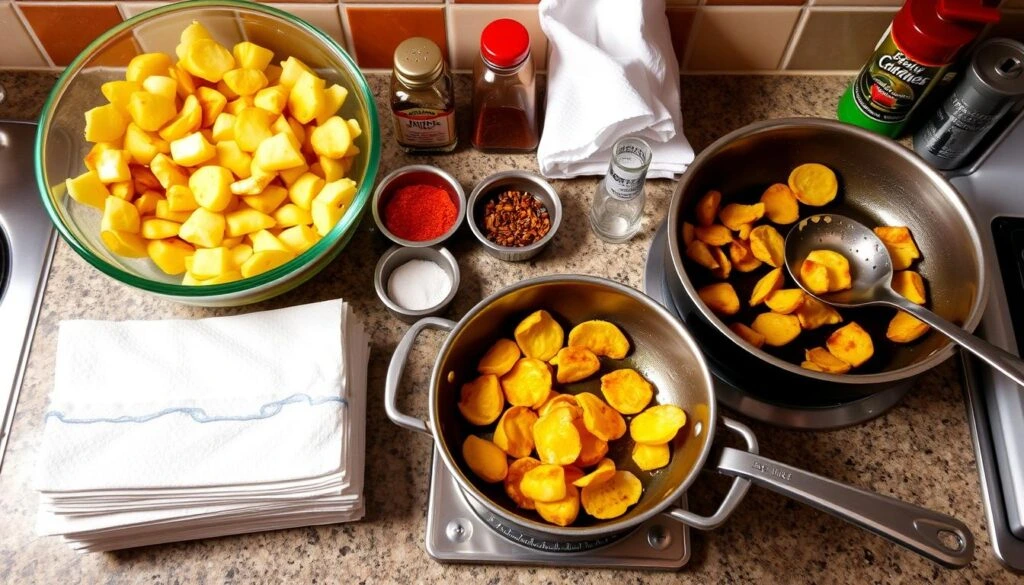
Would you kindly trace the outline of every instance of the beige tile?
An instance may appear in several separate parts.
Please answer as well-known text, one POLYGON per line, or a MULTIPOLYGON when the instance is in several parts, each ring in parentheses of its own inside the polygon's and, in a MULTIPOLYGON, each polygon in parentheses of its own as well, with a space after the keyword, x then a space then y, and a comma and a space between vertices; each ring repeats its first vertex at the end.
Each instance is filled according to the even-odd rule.
POLYGON ((852 70, 860 68, 890 24, 895 13, 894 9, 881 9, 877 11, 828 11, 812 10, 803 28, 787 67, 791 70, 852 70))
POLYGON ((276 8, 292 14, 318 28, 339 43, 344 49, 347 45, 340 18, 339 9, 336 4, 309 4, 290 3, 286 4, 271 4, 276 8))
POLYGON ((694 6, 699 4, 699 0, 666 0, 666 5, 671 6, 694 6))
POLYGON ((531 52, 537 69, 546 69, 547 39, 540 27, 538 12, 536 6, 505 6, 461 4, 448 6, 449 38, 451 49, 451 59, 453 68, 461 70, 471 70, 479 52, 480 34, 487 24, 499 18, 511 18, 523 24, 529 32, 531 44, 531 52))
MULTIPOLYGON (((180 35, 186 23, 182 21, 170 21, 157 25, 152 25, 146 31, 145 35, 136 35, 136 39, 139 43, 143 51, 150 52, 158 51, 172 54, 180 39, 180 35)), ((209 21, 203 23, 208 28, 215 39, 229 47, 242 38, 237 22, 220 20, 216 24, 209 21)), ((169 4, 168 2, 132 1, 134 2, 120 2, 119 7, 121 12, 125 19, 134 17, 144 12, 169 4)))
POLYGON ((7 68, 44 67, 49 65, 43 54, 37 47, 33 38, 19 18, 12 4, 8 2, 0 3, 0 30, 4 31, 3 49, 0 53, 0 67, 7 68))
POLYGON ((696 71, 764 71, 777 69, 800 11, 800 8, 738 7, 704 7, 698 16, 693 27, 691 55, 684 69, 696 71))

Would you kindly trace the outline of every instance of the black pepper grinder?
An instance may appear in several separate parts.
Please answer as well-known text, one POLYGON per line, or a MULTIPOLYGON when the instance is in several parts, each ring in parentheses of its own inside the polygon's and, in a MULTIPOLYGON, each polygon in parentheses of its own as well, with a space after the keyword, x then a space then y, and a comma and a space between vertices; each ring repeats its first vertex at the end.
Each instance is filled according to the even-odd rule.
POLYGON ((480 52, 474 67, 472 144, 479 150, 487 152, 534 151, 538 145, 540 133, 537 108, 535 70, 531 55, 529 33, 521 23, 511 19, 498 19, 486 26, 481 35, 480 52))

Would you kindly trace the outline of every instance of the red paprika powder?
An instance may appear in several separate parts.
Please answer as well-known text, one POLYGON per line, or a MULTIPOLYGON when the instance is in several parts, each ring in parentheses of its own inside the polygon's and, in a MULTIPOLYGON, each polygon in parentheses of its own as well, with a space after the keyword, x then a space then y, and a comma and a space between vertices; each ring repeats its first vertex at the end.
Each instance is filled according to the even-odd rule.
POLYGON ((446 190, 430 185, 418 184, 403 187, 397 190, 385 204, 384 213, 384 223, 388 230, 400 238, 412 241, 424 241, 434 239, 441 236, 451 228, 457 218, 457 209, 446 190))

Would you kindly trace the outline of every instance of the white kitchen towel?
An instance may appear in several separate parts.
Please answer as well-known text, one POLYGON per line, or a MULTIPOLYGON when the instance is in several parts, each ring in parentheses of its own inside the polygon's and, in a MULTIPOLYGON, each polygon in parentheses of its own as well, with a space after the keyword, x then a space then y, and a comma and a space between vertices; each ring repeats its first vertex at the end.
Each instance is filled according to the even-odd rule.
POLYGON ((666 18, 664 0, 541 0, 539 7, 540 23, 550 46, 545 122, 538 150, 538 161, 542 174, 550 178, 566 178, 583 175, 603 175, 607 171, 612 146, 617 139, 630 135, 642 137, 651 144, 654 152, 648 174, 649 178, 670 178, 685 171, 694 158, 694 152, 683 134, 679 92, 679 73, 666 18))

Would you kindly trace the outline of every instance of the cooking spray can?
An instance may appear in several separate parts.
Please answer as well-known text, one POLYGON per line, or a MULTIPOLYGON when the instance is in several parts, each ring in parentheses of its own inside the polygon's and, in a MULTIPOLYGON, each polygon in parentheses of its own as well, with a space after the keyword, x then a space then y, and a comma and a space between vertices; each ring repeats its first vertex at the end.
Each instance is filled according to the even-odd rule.
POLYGON ((977 48, 970 64, 948 98, 939 107, 931 118, 914 135, 913 141, 915 152, 937 169, 946 170, 959 167, 993 127, 1024 95, 1024 44, 1010 39, 996 38, 985 42, 977 48))

